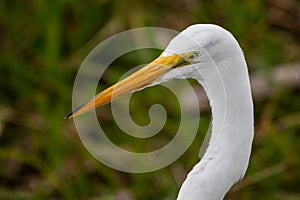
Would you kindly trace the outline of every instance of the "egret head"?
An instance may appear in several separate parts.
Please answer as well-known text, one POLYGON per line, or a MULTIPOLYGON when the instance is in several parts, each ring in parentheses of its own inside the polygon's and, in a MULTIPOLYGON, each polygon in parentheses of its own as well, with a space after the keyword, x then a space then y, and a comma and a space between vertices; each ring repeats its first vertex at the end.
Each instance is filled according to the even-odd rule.
POLYGON ((229 50, 233 48, 229 47, 234 40, 229 37, 233 37, 229 32, 218 26, 201 24, 203 25, 194 25, 187 28, 174 38, 160 56, 143 68, 100 93, 91 100, 76 109, 66 117, 69 118, 82 114, 107 103, 127 93, 133 92, 151 86, 177 78, 193 78, 197 72, 198 79, 201 73, 209 69, 211 65, 218 66, 213 63, 220 62, 225 57, 224 52, 227 46, 229 50))

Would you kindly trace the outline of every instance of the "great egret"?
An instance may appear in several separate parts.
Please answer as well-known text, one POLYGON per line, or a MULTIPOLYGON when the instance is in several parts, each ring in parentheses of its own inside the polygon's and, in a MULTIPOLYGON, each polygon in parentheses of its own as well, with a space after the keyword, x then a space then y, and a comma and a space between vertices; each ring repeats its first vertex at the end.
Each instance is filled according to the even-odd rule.
POLYGON ((200 162, 196 164, 189 173, 180 190, 177 199, 180 200, 197 200, 201 199, 210 200, 218 200, 223 199, 225 195, 234 184, 243 178, 247 168, 251 152, 252 141, 254 136, 253 109, 253 104, 247 66, 243 53, 238 43, 231 33, 217 25, 207 24, 197 24, 189 27, 183 31, 172 40, 162 54, 152 62, 143 68, 100 93, 91 100, 81 106, 68 115, 67 118, 72 118, 109 102, 126 93, 132 92, 170 80, 174 78, 192 78, 197 80, 203 87, 209 98, 212 111, 212 133, 208 147, 200 162))

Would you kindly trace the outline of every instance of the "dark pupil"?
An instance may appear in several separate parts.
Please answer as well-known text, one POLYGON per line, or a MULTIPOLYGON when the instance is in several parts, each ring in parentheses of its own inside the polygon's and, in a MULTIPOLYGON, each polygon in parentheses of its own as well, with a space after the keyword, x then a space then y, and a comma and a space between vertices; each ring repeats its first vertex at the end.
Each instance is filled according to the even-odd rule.
POLYGON ((189 59, 195 59, 195 55, 193 54, 189 56, 189 59))

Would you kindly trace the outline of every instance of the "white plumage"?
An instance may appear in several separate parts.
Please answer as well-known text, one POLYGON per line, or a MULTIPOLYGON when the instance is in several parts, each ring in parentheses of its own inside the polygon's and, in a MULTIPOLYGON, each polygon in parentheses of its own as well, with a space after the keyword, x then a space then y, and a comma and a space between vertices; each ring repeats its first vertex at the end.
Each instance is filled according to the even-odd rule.
POLYGON ((209 98, 212 109, 212 133, 208 148, 200 162, 196 164, 185 180, 179 192, 177 200, 197 200, 201 199, 210 200, 221 200, 232 186, 244 176, 249 162, 254 131, 253 118, 253 106, 248 71, 243 52, 235 39, 229 32, 218 26, 217 25, 194 25, 189 27, 172 40, 166 50, 166 55, 171 54, 168 52, 183 53, 191 51, 199 51, 199 56, 196 63, 192 65, 179 68, 166 74, 161 81, 172 78, 192 78, 197 80, 204 88, 209 98))

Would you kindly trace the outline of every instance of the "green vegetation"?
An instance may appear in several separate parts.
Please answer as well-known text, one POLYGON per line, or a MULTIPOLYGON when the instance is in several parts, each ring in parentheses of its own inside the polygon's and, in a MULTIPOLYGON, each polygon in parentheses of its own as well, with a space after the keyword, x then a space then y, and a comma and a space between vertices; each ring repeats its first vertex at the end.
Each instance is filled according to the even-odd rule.
MULTIPOLYGON (((0 159, 0 199, 105 199, 130 200, 175 199, 182 180, 198 159, 199 146, 210 121, 210 113, 202 114, 198 135, 193 144, 183 156, 170 166, 154 172, 142 174, 130 174, 116 171, 100 163, 89 154, 79 139, 72 120, 64 120, 64 116, 71 111, 72 87, 79 66, 91 49, 106 38, 122 31, 137 27, 154 26, 169 28, 180 31, 189 25, 195 23, 216 23, 226 28, 235 35, 245 52, 251 73, 258 73, 269 79, 269 75, 276 65, 295 62, 299 62, 300 54, 299 25, 299 1, 291 0, 280 1, 284 9, 278 8, 277 1, 259 0, 243 1, 233 0, 225 1, 221 0, 203 1, 190 0, 184 1, 158 0, 142 2, 138 1, 94 0, 89 1, 69 0, 37 1, 16 1, 2 0, 0 4, 0 159), (298 10, 295 16, 293 10, 298 10)), ((255 106, 256 133, 250 165, 246 178, 232 189, 225 199, 284 199, 291 200, 300 198, 300 100, 299 89, 275 84, 271 95, 257 100, 255 106)), ((108 106, 102 107, 100 121, 105 129, 113 133, 109 136, 115 143, 139 152, 144 152, 164 145, 173 137, 177 127, 179 113, 176 99, 171 92, 162 97, 158 92, 166 90, 159 86, 136 94, 132 100, 131 109, 140 111, 132 116, 140 125, 149 123, 148 110, 152 104, 159 103, 166 106, 171 117, 161 133, 147 140, 129 138, 115 125, 108 106), (163 100, 170 99, 173 108, 163 100)), ((113 64, 103 81, 101 87, 108 86, 116 81, 131 67, 146 63, 161 53, 154 50, 142 50, 125 55, 113 64)))

